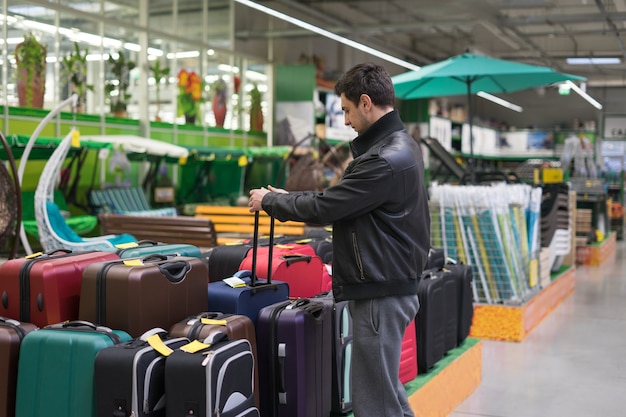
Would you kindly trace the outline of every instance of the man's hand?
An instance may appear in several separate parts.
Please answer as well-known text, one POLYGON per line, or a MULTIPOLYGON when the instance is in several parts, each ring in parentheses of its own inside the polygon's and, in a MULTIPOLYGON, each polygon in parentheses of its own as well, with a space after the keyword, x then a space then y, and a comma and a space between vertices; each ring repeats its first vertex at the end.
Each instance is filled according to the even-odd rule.
POLYGON ((268 185, 268 188, 263 187, 258 189, 254 189, 250 190, 250 197, 249 202, 250 212, 254 212, 262 210, 262 202, 263 198, 266 194, 270 192, 283 193, 289 193, 285 190, 268 185))

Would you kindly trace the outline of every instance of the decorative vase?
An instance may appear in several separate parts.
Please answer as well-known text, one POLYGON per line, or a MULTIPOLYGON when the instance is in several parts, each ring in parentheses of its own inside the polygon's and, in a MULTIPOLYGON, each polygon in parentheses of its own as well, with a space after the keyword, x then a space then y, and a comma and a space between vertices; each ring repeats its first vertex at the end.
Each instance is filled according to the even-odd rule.
POLYGON ((189 115, 185 114, 185 122, 186 124, 195 125, 196 121, 196 115, 189 115))
POLYGON ((19 105, 22 107, 43 108, 45 85, 45 80, 41 77, 35 76, 30 80, 28 80, 28 70, 25 68, 19 68, 18 71, 17 84, 19 105))
POLYGON ((221 99, 220 95, 216 95, 213 99, 212 104, 212 110, 214 114, 217 127, 223 127, 224 125, 227 110, 225 100, 221 99))
POLYGON ((263 130, 263 114, 261 108, 257 108, 259 109, 254 109, 250 111, 250 129, 251 131, 255 131, 262 132, 263 130))

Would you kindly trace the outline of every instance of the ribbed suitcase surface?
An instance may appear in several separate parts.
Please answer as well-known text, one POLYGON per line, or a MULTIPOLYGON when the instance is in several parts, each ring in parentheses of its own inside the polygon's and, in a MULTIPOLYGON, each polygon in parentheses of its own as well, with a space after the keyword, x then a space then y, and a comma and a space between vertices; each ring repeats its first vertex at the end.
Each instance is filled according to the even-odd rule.
POLYGON ((192 257, 201 258, 202 255, 200 250, 197 246, 188 244, 168 244, 151 241, 144 240, 137 242, 137 246, 126 247, 117 251, 118 256, 123 259, 134 258, 142 258, 147 256, 156 254, 165 255, 170 255, 192 257))
POLYGON ((79 315, 81 319, 110 327, 127 331, 134 337, 138 337, 150 329, 159 327, 166 329, 187 317, 207 310, 207 268, 203 261, 198 258, 182 257, 163 257, 155 254, 156 257, 115 261, 90 265, 85 271, 81 291, 79 315))
POLYGON ((16 417, 48 417, 52 415, 67 417, 96 416, 94 380, 94 364, 97 353, 107 347, 130 340, 130 336, 125 332, 102 327, 84 321, 75 321, 56 324, 28 333, 22 341, 19 360, 16 408, 16 417))
POLYGON ((0 316, 8 317, 19 321, 32 323, 39 327, 67 320, 76 320, 78 316, 80 291, 83 273, 87 266, 93 263, 120 259, 116 254, 107 252, 74 252, 63 250, 59 250, 52 252, 38 255, 31 257, 8 260, 0 266, 0 316))
POLYGON ((26 335, 37 328, 33 323, 24 323, 11 319, 0 317, 0 417, 11 417, 15 416, 15 404, 18 366, 19 355, 21 342, 26 335))
POLYGON ((332 331, 331 307, 326 303, 312 299, 297 299, 266 307, 260 311, 257 328, 257 340, 259 356, 261 415, 265 417, 327 417, 331 409, 332 368, 332 346, 334 342, 332 331))

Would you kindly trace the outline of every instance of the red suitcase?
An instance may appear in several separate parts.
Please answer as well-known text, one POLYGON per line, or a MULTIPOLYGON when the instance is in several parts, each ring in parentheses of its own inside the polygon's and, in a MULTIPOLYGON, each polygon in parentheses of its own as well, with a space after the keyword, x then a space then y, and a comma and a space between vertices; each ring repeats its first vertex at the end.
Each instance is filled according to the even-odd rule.
POLYGON ((400 360, 399 377, 400 381, 404 384, 416 378, 418 374, 417 346, 416 329, 415 320, 412 320, 405 330, 405 334, 402 343, 402 347, 400 360))
POLYGON ((113 253, 96 251, 86 252, 73 252, 65 250, 58 250, 49 253, 9 260, 0 266, 0 316, 8 317, 24 322, 32 323, 39 327, 68 320, 76 320, 78 316, 79 300, 82 277, 84 269, 89 265, 93 263, 119 259, 119 256, 113 253))
MULTIPOLYGON (((329 291, 325 288, 324 275, 324 266, 319 256, 315 255, 314 249, 309 245, 301 245, 292 244, 288 245, 275 245, 272 260, 272 278, 278 281, 289 283, 289 298, 312 297, 322 292, 329 291)), ((267 279, 268 263, 268 247, 259 247, 258 251, 256 268, 257 278, 267 279)), ((240 266, 240 270, 252 270, 252 251, 249 251, 240 266)))
POLYGON ((19 352, 22 339, 28 333, 38 328, 32 323, 22 323, 15 320, 0 317, 0 417, 11 417, 15 415, 15 406, 19 352))

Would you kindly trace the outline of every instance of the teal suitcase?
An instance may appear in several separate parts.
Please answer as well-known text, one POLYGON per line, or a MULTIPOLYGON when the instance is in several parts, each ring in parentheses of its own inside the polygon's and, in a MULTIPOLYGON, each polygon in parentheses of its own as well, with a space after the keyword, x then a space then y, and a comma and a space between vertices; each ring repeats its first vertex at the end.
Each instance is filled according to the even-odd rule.
POLYGON ((16 405, 16 417, 47 417, 51 416, 76 417, 88 417, 96 415, 96 407, 94 383, 94 367, 96 354, 102 349, 130 340, 130 335, 122 331, 113 330, 82 321, 74 321, 51 325, 27 334, 22 341, 18 366, 16 405))
POLYGON ((152 255, 170 255, 200 258, 202 257, 201 251, 197 246, 189 244, 168 244, 146 240, 141 240, 135 245, 131 245, 117 250, 117 254, 121 259, 138 258, 143 258, 152 255))

